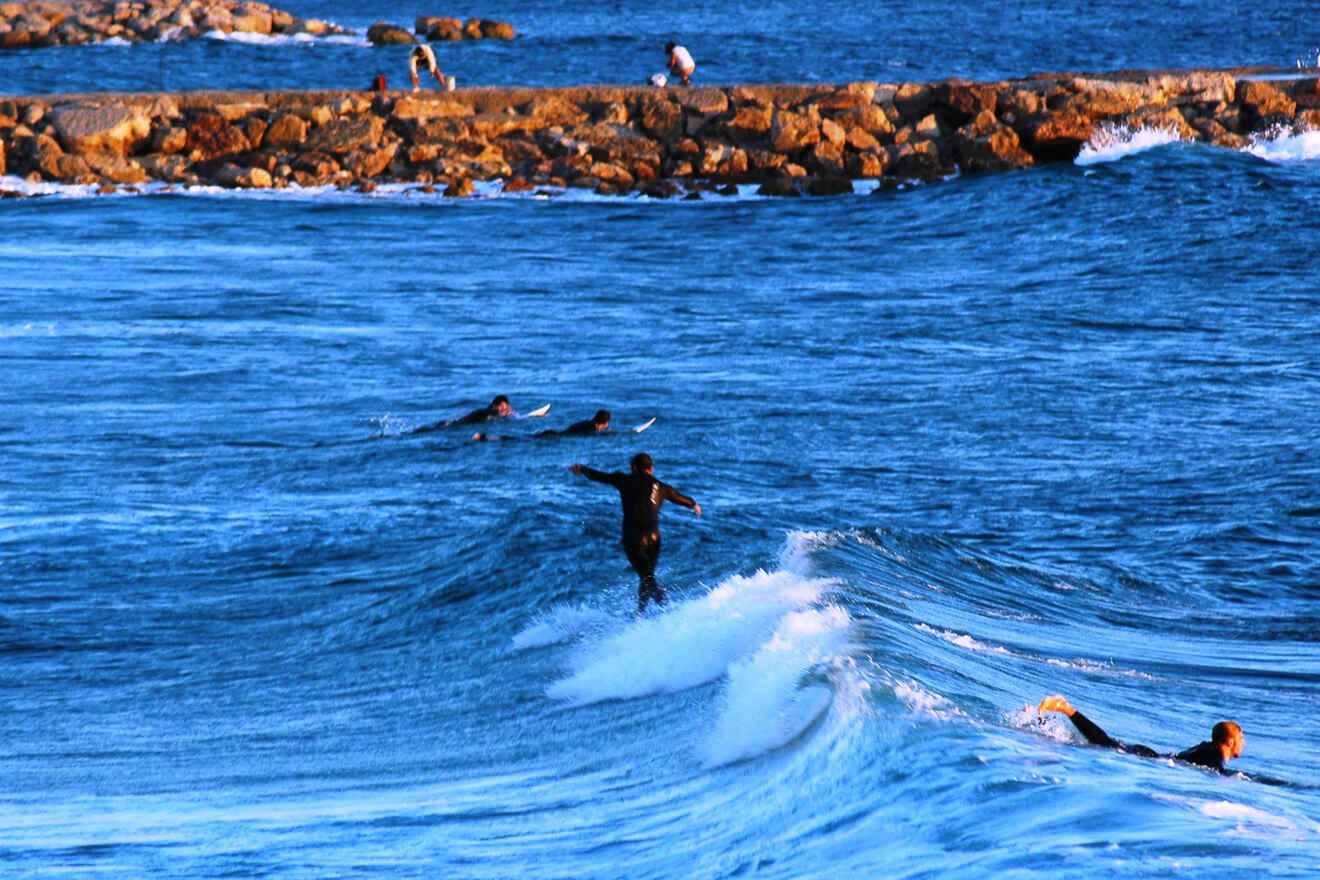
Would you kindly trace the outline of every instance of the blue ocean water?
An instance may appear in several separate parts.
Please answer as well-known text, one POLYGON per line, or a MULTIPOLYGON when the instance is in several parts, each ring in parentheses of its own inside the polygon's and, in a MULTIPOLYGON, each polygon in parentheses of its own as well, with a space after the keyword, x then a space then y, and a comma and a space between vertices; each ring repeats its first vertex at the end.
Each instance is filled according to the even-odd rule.
MULTIPOLYGON (((24 877, 986 877, 1181 877, 1228 869, 1256 877, 1311 877, 1320 866, 1320 614, 1319 148, 1316 134, 1279 133, 1236 152, 1141 134, 1094 145, 1076 164, 830 199, 501 197, 449 200, 412 191, 95 194, 73 187, 0 205, 0 876, 24 877), (620 471, 640 449, 704 514, 666 506, 659 575, 671 603, 636 619, 636 580, 619 549, 616 493, 568 473, 572 461, 620 471), (1116 737, 1171 752, 1200 742, 1220 718, 1238 719, 1247 735, 1237 777, 1086 747, 1059 716, 1037 717, 1036 702, 1062 692, 1116 737), (470 427, 413 432, 481 405, 505 392, 525 415, 489 428, 508 442, 473 443, 470 427), (594 438, 534 438, 606 407, 616 430, 594 438)), ((678 30, 713 81, 1017 75, 1037 70, 1264 63, 1288 66, 1317 52, 1301 4, 957 8, 928 4, 543 8, 517 3, 459 11, 511 20, 527 36, 508 47, 465 47, 459 81, 508 84, 632 81, 660 68, 652 46, 678 30)), ((344 86, 361 79, 363 46, 214 40, 188 45, 53 50, 0 57, 0 92, 150 87, 164 66, 169 88, 344 86)), ((357 26, 433 10, 319 3, 292 11, 357 26)))

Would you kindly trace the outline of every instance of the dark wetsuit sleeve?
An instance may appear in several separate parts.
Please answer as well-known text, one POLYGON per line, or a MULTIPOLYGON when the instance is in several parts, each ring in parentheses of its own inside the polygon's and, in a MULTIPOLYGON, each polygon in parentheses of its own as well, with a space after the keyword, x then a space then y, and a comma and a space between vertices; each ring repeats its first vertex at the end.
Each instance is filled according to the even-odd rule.
POLYGON ((1075 711, 1069 718, 1078 731, 1092 744, 1115 749, 1123 748, 1121 743, 1113 739, 1102 729, 1079 711, 1075 711))
POLYGON ((665 499, 691 509, 695 507, 696 503, 693 499, 682 494, 668 484, 661 483, 662 490, 664 494, 665 499))
POLYGON ((599 471, 584 465, 582 468, 582 474, 592 481, 609 484, 619 489, 621 481, 625 479, 627 475, 616 473, 611 473, 599 471))

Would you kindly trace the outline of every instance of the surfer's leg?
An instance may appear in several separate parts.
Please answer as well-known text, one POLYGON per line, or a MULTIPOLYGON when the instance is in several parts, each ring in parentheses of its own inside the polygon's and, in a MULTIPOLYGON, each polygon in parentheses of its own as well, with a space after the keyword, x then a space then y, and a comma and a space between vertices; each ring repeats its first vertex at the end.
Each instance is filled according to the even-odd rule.
POLYGON ((659 549, 659 538, 655 535, 643 537, 634 543, 625 544, 626 553, 632 566, 639 576, 638 603, 638 614, 643 613, 648 600, 654 599, 659 606, 665 604, 665 596, 655 580, 654 571, 659 549))

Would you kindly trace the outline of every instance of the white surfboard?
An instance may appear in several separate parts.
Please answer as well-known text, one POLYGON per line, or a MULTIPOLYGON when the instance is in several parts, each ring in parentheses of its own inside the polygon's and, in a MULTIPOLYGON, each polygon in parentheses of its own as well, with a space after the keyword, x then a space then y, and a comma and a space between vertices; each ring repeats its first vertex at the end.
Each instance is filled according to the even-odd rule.
POLYGON ((646 430, 654 424, 657 418, 653 417, 650 419, 632 430, 636 433, 640 433, 646 430))
POLYGON ((538 417, 544 417, 549 411, 552 405, 548 403, 527 413, 525 417, 533 418, 538 417))

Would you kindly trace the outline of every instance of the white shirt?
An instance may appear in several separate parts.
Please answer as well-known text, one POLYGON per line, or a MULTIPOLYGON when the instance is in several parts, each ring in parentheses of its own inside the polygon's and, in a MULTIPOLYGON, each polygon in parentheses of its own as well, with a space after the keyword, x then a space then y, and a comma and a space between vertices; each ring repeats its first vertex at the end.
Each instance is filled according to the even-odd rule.
POLYGON ((688 50, 684 46, 678 45, 672 50, 671 57, 671 67, 683 71, 692 72, 695 68, 695 64, 688 50))

